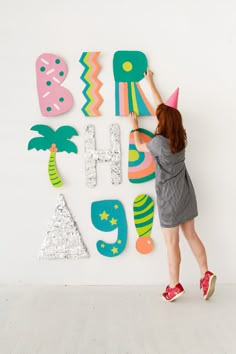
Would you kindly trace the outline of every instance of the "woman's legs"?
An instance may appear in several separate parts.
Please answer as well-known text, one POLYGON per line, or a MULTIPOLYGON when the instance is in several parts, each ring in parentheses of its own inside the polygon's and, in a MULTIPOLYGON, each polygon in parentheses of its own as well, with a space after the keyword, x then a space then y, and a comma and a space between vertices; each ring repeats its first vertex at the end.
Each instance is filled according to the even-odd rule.
POLYGON ((203 244, 199 238, 195 230, 194 223, 194 219, 190 220, 185 223, 181 224, 181 228, 184 235, 187 240, 194 255, 197 261, 200 268, 201 276, 202 277, 204 277, 205 272, 208 270, 207 259, 205 248, 203 244))
POLYGON ((168 262, 169 272, 170 284, 169 284, 172 288, 177 284, 179 283, 179 277, 180 267, 181 257, 179 245, 179 226, 171 228, 162 228, 162 232, 163 232, 167 248, 168 262))

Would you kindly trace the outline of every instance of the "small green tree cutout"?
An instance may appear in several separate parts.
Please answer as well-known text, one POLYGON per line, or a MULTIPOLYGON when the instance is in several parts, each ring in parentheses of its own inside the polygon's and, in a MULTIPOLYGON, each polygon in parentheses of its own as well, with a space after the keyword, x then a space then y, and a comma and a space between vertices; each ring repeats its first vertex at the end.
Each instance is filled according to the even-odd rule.
POLYGON ((50 154, 48 162, 48 171, 49 177, 51 184, 55 187, 59 187, 63 185, 63 182, 57 170, 56 163, 56 152, 64 152, 71 153, 69 152, 77 153, 77 146, 73 142, 69 140, 74 136, 78 136, 77 131, 73 127, 69 126, 64 126, 60 127, 55 131, 47 125, 36 125, 31 128, 31 130, 36 131, 43 136, 34 138, 30 140, 28 146, 28 150, 34 149, 39 150, 49 150, 50 154))

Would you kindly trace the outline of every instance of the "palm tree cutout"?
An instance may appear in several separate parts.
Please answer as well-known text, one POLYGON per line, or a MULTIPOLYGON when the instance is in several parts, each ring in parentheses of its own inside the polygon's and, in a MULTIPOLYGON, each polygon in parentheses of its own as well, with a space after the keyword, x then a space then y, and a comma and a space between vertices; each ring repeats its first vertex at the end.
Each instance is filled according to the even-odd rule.
POLYGON ((71 153, 69 152, 77 153, 77 147, 74 143, 69 140, 74 136, 79 136, 78 132, 71 126, 64 126, 60 127, 55 131, 47 125, 36 125, 31 128, 31 130, 36 131, 43 136, 34 138, 30 140, 28 146, 28 150, 34 149, 39 150, 49 150, 50 154, 48 164, 48 171, 49 177, 51 184, 55 187, 59 187, 63 185, 63 182, 57 170, 56 163, 56 152, 64 152, 71 153))

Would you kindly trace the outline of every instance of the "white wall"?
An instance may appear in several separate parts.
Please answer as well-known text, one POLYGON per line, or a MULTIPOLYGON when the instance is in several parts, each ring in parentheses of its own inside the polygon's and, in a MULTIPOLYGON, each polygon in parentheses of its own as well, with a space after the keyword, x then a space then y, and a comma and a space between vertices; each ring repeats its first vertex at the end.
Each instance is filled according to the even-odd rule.
MULTIPOLYGON (((236 6, 233 1, 191 1, 149 0, 144 2, 123 0, 115 2, 103 0, 97 1, 66 0, 48 1, 15 0, 2 3, 0 24, 1 28, 1 119, 2 125, 0 133, 1 153, 1 218, 0 241, 0 283, 110 284, 152 284, 167 283, 168 277, 165 245, 156 213, 152 234, 156 247, 154 252, 144 257, 135 251, 136 234, 132 217, 132 201, 140 193, 147 193, 155 197, 154 180, 138 186, 127 181, 127 153, 130 125, 128 119, 114 116, 114 87, 112 67, 113 54, 117 50, 141 50, 146 54, 163 98, 167 98, 176 87, 180 86, 179 108, 182 112, 190 143, 186 153, 186 164, 196 190, 199 212, 196 222, 197 230, 207 249, 210 268, 218 274, 219 282, 236 282, 235 265, 236 234, 235 230, 236 210, 235 109, 235 16, 236 6), (77 261, 38 261, 37 256, 56 205, 59 192, 63 193, 74 216, 90 252, 91 258, 77 261), (42 52, 51 52, 62 56, 68 64, 69 72, 64 85, 72 92, 75 102, 73 109, 63 116, 55 118, 41 117, 37 98, 35 74, 35 60, 42 52), (121 127, 123 183, 119 186, 111 186, 108 165, 98 166, 98 186, 91 190, 85 186, 83 149, 85 126, 89 123, 96 124, 97 148, 109 148, 108 128, 111 123, 118 123, 121 127), (110 242, 112 237, 103 234, 94 228, 90 219, 91 201, 117 197, 123 204, 127 214, 129 229, 127 247, 121 256, 112 259, 101 256, 96 249, 96 242, 101 236, 110 242), (73 138, 79 149, 78 155, 62 153, 57 156, 58 167, 66 184, 59 191, 50 185, 47 174, 48 152, 27 151, 28 141, 35 135, 29 129, 36 124, 47 124, 54 128, 67 124, 76 127, 80 134, 79 138, 73 138), (83 84, 80 79, 82 68, 78 61, 82 51, 98 51, 102 52, 100 59, 102 70, 99 77, 104 84, 101 90, 104 101, 101 118, 85 118, 80 110, 84 100, 82 94, 83 84)), ((181 237, 182 261, 181 279, 184 283, 199 282, 199 271, 185 240, 181 237)), ((151 130, 155 127, 155 118, 141 118, 141 126, 151 130)))

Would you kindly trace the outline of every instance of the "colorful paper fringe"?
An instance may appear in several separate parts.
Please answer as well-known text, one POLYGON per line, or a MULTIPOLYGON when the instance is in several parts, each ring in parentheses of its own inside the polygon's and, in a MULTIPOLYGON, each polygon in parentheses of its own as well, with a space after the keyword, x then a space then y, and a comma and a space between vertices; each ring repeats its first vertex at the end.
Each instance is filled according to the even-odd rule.
POLYGON ((149 116, 155 114, 153 109, 145 96, 141 87, 138 82, 116 82, 115 85, 116 109, 116 116, 127 116, 130 112, 134 112, 140 116, 149 116))

